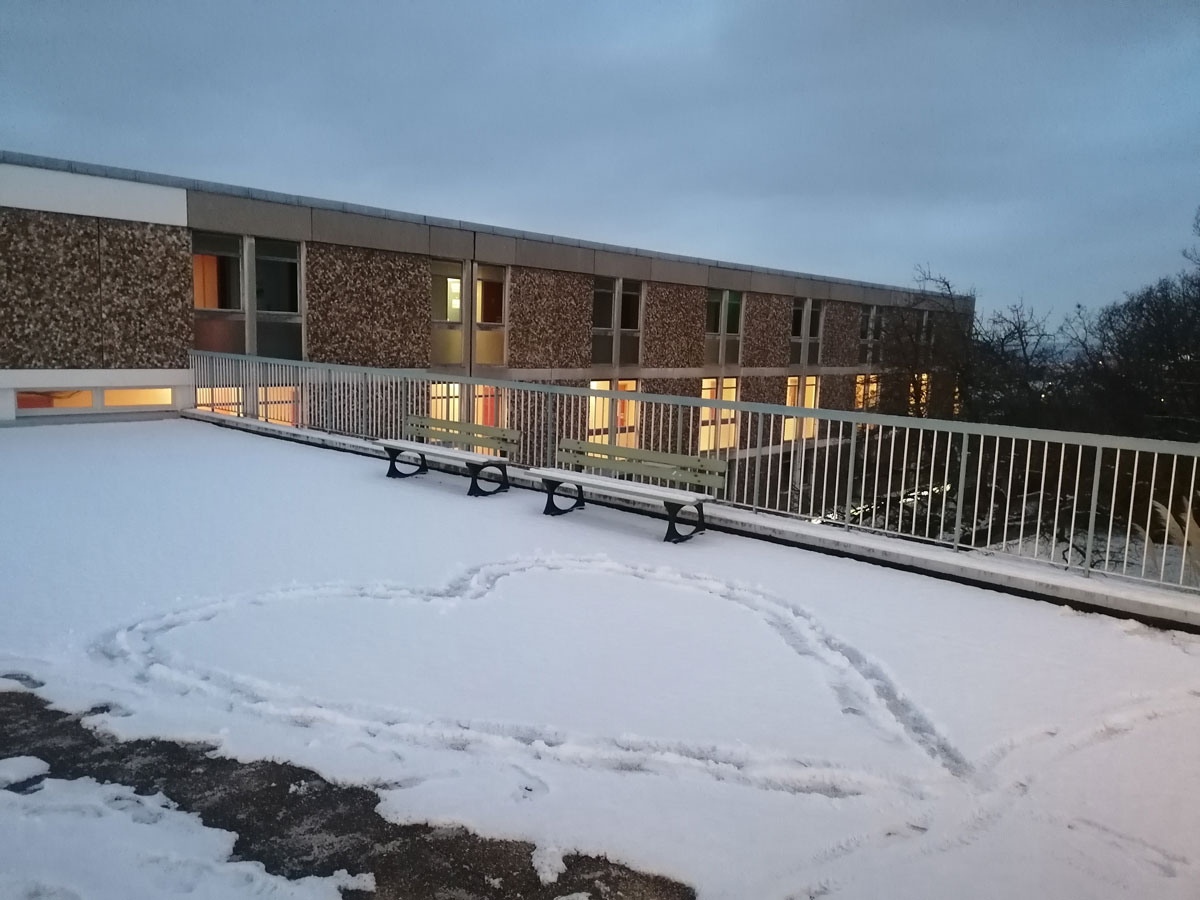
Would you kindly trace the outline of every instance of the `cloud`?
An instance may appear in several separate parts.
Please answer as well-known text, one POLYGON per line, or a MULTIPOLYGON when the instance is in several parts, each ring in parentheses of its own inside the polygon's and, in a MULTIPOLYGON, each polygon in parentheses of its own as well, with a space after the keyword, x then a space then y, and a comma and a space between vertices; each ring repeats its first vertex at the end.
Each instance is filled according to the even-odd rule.
POLYGON ((9 1, 0 47, 0 144, 9 148, 679 252, 875 281, 909 283, 914 263, 927 262, 998 307, 1021 295, 1040 307, 1102 303, 1176 268, 1200 194, 1200 22, 1191 3, 884 3, 742 2, 474 3, 442 2, 307 4, 213 2, 198 7, 133 1, 104 7, 9 1))

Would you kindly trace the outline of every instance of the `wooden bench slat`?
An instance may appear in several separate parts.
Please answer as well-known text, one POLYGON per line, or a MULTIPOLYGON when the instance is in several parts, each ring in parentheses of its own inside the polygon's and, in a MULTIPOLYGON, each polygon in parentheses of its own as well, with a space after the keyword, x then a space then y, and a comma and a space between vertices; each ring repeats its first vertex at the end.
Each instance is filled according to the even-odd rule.
POLYGON ((548 479, 570 484, 595 487, 626 495, 678 502, 686 504, 702 503, 712 499, 710 495, 621 480, 605 476, 560 469, 529 469, 526 474, 543 480, 548 479))
POLYGON ((429 456, 439 458, 484 463, 497 461, 497 457, 491 456, 439 445, 405 440, 388 440, 376 441, 380 446, 407 451, 424 453, 429 456))
POLYGON ((558 443, 561 449, 601 456, 671 465, 681 469, 694 469, 715 474, 724 474, 729 466, 726 460, 705 457, 682 455, 602 443, 590 442, 564 438, 558 443))
POLYGON ((508 428, 433 418, 422 416, 407 416, 406 425, 411 429, 434 429, 464 435, 483 436, 495 438, 514 444, 519 443, 521 435, 520 430, 508 428))
POLYGON ((560 451, 558 458, 559 463, 575 464, 587 468, 595 468, 628 474, 639 475, 678 483, 700 485, 713 488, 725 487, 725 475, 686 470, 670 465, 660 465, 652 463, 617 459, 604 459, 591 455, 569 451, 560 451))

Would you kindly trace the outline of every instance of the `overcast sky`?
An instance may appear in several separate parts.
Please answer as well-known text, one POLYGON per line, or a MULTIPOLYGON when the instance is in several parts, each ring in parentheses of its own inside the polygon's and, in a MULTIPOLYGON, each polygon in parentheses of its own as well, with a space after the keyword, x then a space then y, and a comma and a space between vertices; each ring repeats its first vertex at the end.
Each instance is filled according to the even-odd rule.
POLYGON ((1043 310, 1109 302, 1157 277, 1179 271, 1200 196, 1200 2, 1089 0, 1018 2, 628 2, 446 2, 334 3, 0 0, 0 145, 7 149, 207 179, 684 254, 902 285, 911 285, 915 264, 926 263, 994 309, 1022 297, 1043 310))

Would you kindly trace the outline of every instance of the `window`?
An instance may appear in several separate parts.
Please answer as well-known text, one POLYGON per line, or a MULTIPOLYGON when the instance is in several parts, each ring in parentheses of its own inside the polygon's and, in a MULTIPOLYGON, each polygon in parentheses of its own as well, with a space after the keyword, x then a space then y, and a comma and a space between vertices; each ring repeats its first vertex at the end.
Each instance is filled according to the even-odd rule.
POLYGON ((593 286, 592 364, 607 366, 616 362, 622 366, 637 366, 640 361, 640 336, 642 293, 642 282, 632 279, 596 277, 593 286))
MULTIPOLYGON (((588 422, 587 441, 599 443, 610 443, 610 435, 615 436, 617 446, 638 447, 638 402, 631 400, 614 400, 608 397, 588 396, 588 422)), ((589 387, 594 391, 613 391, 613 382, 609 380, 590 381, 589 387)), ((637 380, 617 380, 615 390, 637 392, 637 380)))
POLYGON ((505 360, 504 304, 505 294, 505 269, 501 267, 478 265, 477 270, 475 301, 475 341, 474 362, 479 365, 503 365, 505 360))
MULTIPOLYGON (((819 380, 817 376, 797 377, 799 376, 788 377, 787 384, 786 405, 794 407, 819 408, 819 380)), ((799 432, 804 439, 814 438, 816 431, 817 420, 812 418, 790 418, 785 421, 783 440, 794 440, 799 432), (802 424, 798 430, 798 423, 802 424)))
POLYGON ((433 260, 430 265, 431 349, 431 363, 435 365, 461 365, 463 361, 462 297, 462 263, 454 261, 433 260))
POLYGON ((855 409, 862 410, 869 410, 877 408, 879 397, 879 389, 880 379, 878 374, 861 374, 856 376, 855 401, 855 409))
POLYGON ((298 359, 302 358, 302 335, 299 299, 299 244, 291 242, 260 238, 254 240, 255 304, 255 339, 253 351, 256 355, 275 358, 298 359))
POLYGON ((134 389, 108 389, 103 392, 103 401, 105 406, 123 406, 170 405, 172 401, 172 388, 136 388, 134 389))
MULTIPOLYGON (((701 451, 709 451, 736 446, 738 438, 737 419, 737 410, 721 409, 709 406, 701 408, 701 419, 699 441, 701 451)), ((710 400, 737 401, 737 377, 702 379, 701 399, 710 400)))
POLYGON ((881 362, 881 344, 886 322, 886 315, 883 309, 877 306, 862 306, 860 317, 860 337, 859 364, 876 364, 881 362))
POLYGON ((793 298, 790 362, 792 365, 815 366, 819 364, 822 314, 822 301, 815 299, 793 298))
POLYGON ((201 309, 237 310, 242 308, 240 285, 240 237, 229 235, 194 233, 193 242, 194 308, 201 309))
POLYGON ((909 394, 908 415, 913 416, 925 417, 928 412, 929 373, 916 373, 911 376, 909 382, 909 394))
POLYGON ((440 382, 435 382, 430 384, 430 402, 428 416, 432 418, 453 421, 460 421, 460 407, 461 387, 458 383, 440 382))
POLYGON ((738 366, 740 359, 740 334, 742 322, 743 294, 739 291, 709 289, 706 302, 706 354, 705 363, 709 365, 738 366))
POLYGON ((93 392, 88 390, 42 391, 25 391, 17 390, 16 395, 16 408, 20 410, 43 409, 56 409, 91 408, 93 404, 93 392))
POLYGON ((500 427, 505 427, 503 411, 503 397, 498 388, 493 386, 477 385, 473 387, 473 424, 500 427))
POLYGON ((640 330, 642 295, 642 285, 640 281, 629 279, 621 279, 621 299, 618 344, 619 360, 621 366, 637 366, 640 361, 640 330))
POLYGON ((218 352, 243 353, 246 349, 246 318, 242 312, 243 304, 241 285, 241 253, 242 239, 238 236, 195 232, 193 236, 194 346, 198 349, 218 352))

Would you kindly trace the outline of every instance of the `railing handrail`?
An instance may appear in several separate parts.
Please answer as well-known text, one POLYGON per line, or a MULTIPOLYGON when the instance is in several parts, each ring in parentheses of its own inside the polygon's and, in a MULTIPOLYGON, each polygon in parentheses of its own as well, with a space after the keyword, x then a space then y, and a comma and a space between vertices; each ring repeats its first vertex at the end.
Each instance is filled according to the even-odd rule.
POLYGON ((190 350, 192 357, 226 359, 251 363, 278 364, 302 368, 417 379, 429 381, 537 391, 552 394, 700 407, 835 422, 905 428, 1076 445, 1087 447, 1195 456, 1200 457, 1200 444, 1165 440, 948 420, 764 403, 701 398, 678 395, 606 390, 536 382, 491 378, 413 368, 385 368, 281 359, 210 351, 190 350))

